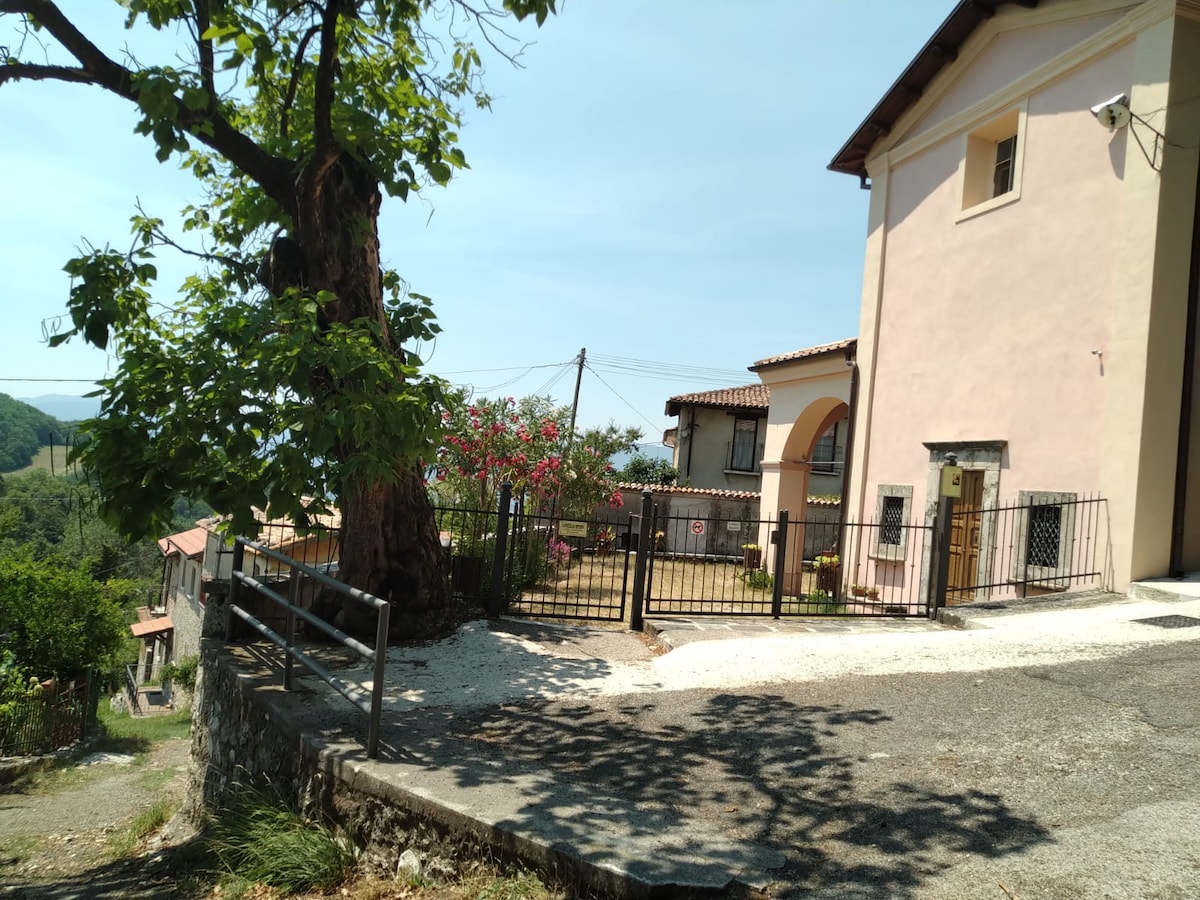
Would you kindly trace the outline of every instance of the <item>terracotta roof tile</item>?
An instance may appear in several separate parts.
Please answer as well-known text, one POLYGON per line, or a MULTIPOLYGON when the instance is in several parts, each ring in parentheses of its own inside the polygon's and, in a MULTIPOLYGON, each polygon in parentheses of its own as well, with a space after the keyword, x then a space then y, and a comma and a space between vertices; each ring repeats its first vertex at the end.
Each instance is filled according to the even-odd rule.
POLYGON ((712 497, 726 499, 757 500, 761 497, 759 492, 721 489, 709 489, 669 485, 653 484, 646 485, 630 483, 621 483, 616 486, 623 491, 641 491, 649 487, 656 494, 672 493, 712 497))
POLYGON ((133 637, 144 637, 148 635, 174 630, 173 624, 169 616, 159 616, 144 622, 139 622, 130 626, 133 637))
MULTIPOLYGON (((640 492, 648 487, 655 494, 681 494, 712 497, 722 499, 735 499, 753 501, 759 501, 761 496, 759 492, 722 489, 709 489, 670 485, 650 484, 620 483, 616 486, 624 492, 640 492)), ((840 505, 840 498, 821 495, 811 495, 806 499, 809 506, 834 507, 840 505)))
POLYGON ((766 411, 769 405, 769 389, 762 382, 742 386, 678 395, 669 398, 666 405, 666 415, 671 416, 677 415, 682 406, 689 405, 723 409, 745 409, 766 411))
POLYGON ((857 349, 857 338, 850 338, 836 342, 804 348, 780 355, 763 359, 756 362, 749 369, 754 371, 803 359, 813 358, 857 349))
POLYGON ((208 531, 205 527, 199 526, 187 531, 174 534, 158 540, 158 545, 163 554, 168 556, 177 552, 181 552, 189 558, 202 554, 205 549, 208 531))

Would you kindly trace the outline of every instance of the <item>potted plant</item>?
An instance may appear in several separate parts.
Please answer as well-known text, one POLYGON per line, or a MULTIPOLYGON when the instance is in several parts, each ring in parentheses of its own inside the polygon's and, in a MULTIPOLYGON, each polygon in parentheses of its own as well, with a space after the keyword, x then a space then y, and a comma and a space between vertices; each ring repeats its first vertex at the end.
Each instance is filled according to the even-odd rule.
POLYGON ((615 539, 615 533, 611 526, 606 525, 597 531, 594 537, 595 551, 598 556, 607 556, 611 551, 613 543, 615 539))
POLYGON ((836 596, 840 577, 840 557, 833 551, 827 551, 816 556, 813 562, 813 566, 817 576, 817 590, 826 592, 831 596, 836 596))
POLYGON ((743 552, 743 561, 745 569, 757 569, 761 567, 762 561, 762 546, 754 543, 747 543, 740 546, 743 552))

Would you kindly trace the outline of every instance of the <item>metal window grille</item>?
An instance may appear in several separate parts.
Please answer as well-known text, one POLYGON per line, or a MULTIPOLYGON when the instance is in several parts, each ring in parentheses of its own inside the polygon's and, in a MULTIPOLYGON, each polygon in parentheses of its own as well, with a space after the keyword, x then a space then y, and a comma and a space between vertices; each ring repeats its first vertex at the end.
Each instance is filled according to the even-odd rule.
POLYGON ((899 546, 902 541, 902 532, 904 524, 904 514, 905 498, 897 496, 884 496, 879 537, 879 544, 899 546))
POLYGON ((840 466, 840 462, 837 458, 836 435, 836 426, 831 428, 820 437, 814 446, 810 460, 813 466, 813 470, 828 473, 835 472, 840 466))
POLYGON ((1059 567, 1062 517, 1062 507, 1057 505, 1036 505, 1029 508, 1026 556, 1026 564, 1030 566, 1054 568, 1059 567))

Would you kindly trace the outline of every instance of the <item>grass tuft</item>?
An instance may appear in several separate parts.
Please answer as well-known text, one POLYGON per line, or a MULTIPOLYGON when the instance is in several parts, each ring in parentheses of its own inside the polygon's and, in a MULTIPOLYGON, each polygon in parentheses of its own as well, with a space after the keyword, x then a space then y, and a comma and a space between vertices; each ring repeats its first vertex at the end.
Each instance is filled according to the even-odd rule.
POLYGON ((287 892, 330 889, 341 884, 351 873, 354 863, 353 849, 349 842, 330 829, 310 824, 294 813, 277 792, 245 787, 212 821, 207 837, 209 846, 232 881, 266 885, 287 892))
POLYGON ((172 799, 158 799, 151 807, 142 812, 121 830, 115 833, 109 840, 109 847, 114 858, 125 858, 132 854, 145 838, 157 832, 174 815, 178 808, 178 803, 172 799))

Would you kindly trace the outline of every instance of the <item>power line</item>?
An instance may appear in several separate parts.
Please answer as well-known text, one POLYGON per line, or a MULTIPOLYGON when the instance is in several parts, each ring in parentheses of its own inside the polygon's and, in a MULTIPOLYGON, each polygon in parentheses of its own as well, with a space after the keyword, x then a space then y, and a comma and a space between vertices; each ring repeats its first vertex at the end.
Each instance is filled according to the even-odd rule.
POLYGON ((666 374, 674 374, 723 378, 747 378, 747 371, 662 362, 650 360, 610 356, 596 354, 592 356, 592 361, 621 368, 666 374))
POLYGON ((569 361, 565 363, 539 364, 526 367, 520 366, 493 368, 489 368, 470 370, 458 370, 438 373, 440 377, 455 375, 468 374, 493 373, 523 370, 527 372, 536 369, 551 368, 564 365, 571 365, 574 361, 569 361))
POLYGON ((630 408, 634 412, 642 418, 656 430, 661 429, 661 423, 656 423, 651 420, 643 413, 635 407, 600 376, 589 363, 587 367, 605 387, 630 408))
POLYGON ((6 378, 0 377, 0 382, 25 382, 48 383, 80 383, 97 384, 101 379, 58 378, 6 378))

